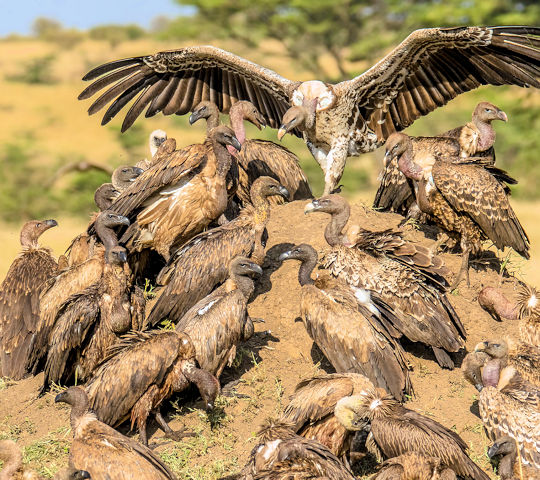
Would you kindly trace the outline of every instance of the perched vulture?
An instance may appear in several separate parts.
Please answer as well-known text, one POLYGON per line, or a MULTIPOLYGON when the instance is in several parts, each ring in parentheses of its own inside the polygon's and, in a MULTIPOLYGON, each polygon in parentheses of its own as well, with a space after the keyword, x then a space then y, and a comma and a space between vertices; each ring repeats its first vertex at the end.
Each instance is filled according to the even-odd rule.
POLYGON ((381 469, 378 473, 372 480, 458 480, 454 471, 441 465, 441 460, 438 458, 427 456, 422 453, 411 451, 393 458, 388 459, 382 464, 381 469))
POLYGON ((225 179, 232 162, 231 156, 225 146, 229 145, 240 151, 241 147, 230 127, 220 126, 210 132, 203 144, 194 144, 170 154, 167 159, 160 160, 144 171, 132 185, 121 193, 111 206, 111 210, 130 219, 132 223, 120 240, 131 252, 151 248, 168 260, 170 256, 170 248, 175 242, 181 244, 200 232, 213 220, 222 214, 227 204, 227 195, 225 179))
POLYGON ((492 287, 486 287, 482 289, 478 295, 478 301, 481 306, 497 320, 501 322, 501 317, 506 319, 513 320, 519 319, 520 337, 522 342, 538 347, 540 347, 540 307, 538 303, 539 295, 538 291, 533 287, 526 285, 521 285, 518 292, 518 297, 516 301, 512 302, 507 299, 500 289, 492 287))
POLYGON ((125 336, 110 349, 110 354, 104 361, 86 387, 91 409, 96 413, 98 419, 112 426, 117 426, 130 417, 132 429, 135 425, 139 432, 140 441, 147 446, 146 424, 148 416, 152 413, 167 436, 176 440, 182 438, 182 431, 174 432, 165 421, 159 411, 160 405, 174 393, 183 392, 192 382, 196 385, 203 399, 205 408, 211 409, 219 392, 219 382, 214 376, 196 366, 195 349, 189 337, 179 332, 158 330, 146 332, 133 332, 125 336))
POLYGON ((532 345, 527 343, 501 340, 496 341, 487 341, 479 343, 475 347, 475 351, 479 351, 487 353, 491 358, 500 360, 503 368, 509 365, 515 368, 522 377, 540 387, 540 347, 532 345))
POLYGON ((487 453, 490 459, 495 460, 498 464, 497 472, 500 476, 500 480, 537 480, 539 475, 538 470, 534 467, 523 465, 517 458, 517 444, 513 437, 508 436, 504 436, 497 439, 490 447, 487 453))
MULTIPOLYGON (((238 101, 230 107, 229 114, 231 126, 243 148, 236 156, 239 169, 239 182, 236 196, 243 206, 250 203, 250 189, 254 180, 261 176, 269 176, 279 181, 289 192, 292 200, 313 198, 307 178, 301 168, 297 156, 286 148, 273 142, 259 139, 246 139, 244 120, 251 122, 260 129, 265 123, 264 119, 251 102, 247 101, 238 101)), ((212 128, 219 123, 219 110, 216 104, 206 101, 196 106, 189 119, 191 124, 201 118, 207 119, 207 128, 212 128)), ((283 203, 283 199, 276 197, 270 197, 271 203, 279 204, 283 203)))
POLYGON ((389 305, 393 314, 391 321, 395 328, 413 342, 420 342, 431 347, 439 364, 450 369, 454 367, 454 363, 447 352, 456 352, 464 347, 466 335, 464 327, 446 296, 446 281, 442 275, 447 271, 441 259, 433 254, 430 250, 420 245, 405 241, 399 232, 392 230, 374 232, 351 226, 349 233, 344 231, 350 215, 350 207, 346 200, 340 196, 333 194, 313 201, 306 206, 305 212, 324 212, 331 215, 331 220, 325 230, 325 239, 332 248, 320 262, 332 275, 345 281, 354 289, 358 288, 368 290, 374 299, 378 299, 389 305))
POLYGON ((279 420, 290 424, 296 433, 308 439, 315 440, 324 445, 335 455, 340 458, 347 456, 351 448, 351 444, 354 434, 341 425, 334 414, 334 408, 338 401, 344 397, 358 394, 365 389, 373 387, 372 383, 366 376, 356 373, 336 373, 317 376, 301 381, 295 388, 294 393, 279 420))
POLYGON ((210 46, 191 47, 114 61, 94 68, 82 80, 95 80, 79 95, 79 99, 87 99, 99 92, 104 91, 89 108, 89 114, 94 114, 112 101, 101 122, 107 124, 130 100, 135 99, 122 124, 122 131, 126 130, 144 110, 146 118, 157 113, 184 115, 204 100, 214 101, 225 114, 239 100, 250 100, 272 128, 281 126, 279 135, 292 130, 301 130, 308 147, 325 173, 325 196, 335 189, 343 173, 347 157, 371 151, 383 144, 391 133, 404 129, 420 117, 443 105, 460 94, 485 84, 539 87, 540 63, 540 28, 524 26, 432 28, 416 30, 374 66, 355 78, 332 85, 315 80, 303 82, 291 81, 274 72, 226 51, 210 46), (291 112, 282 120, 285 111, 292 106, 291 112))
POLYGON ((481 470, 470 458, 467 453, 467 445, 458 434, 450 430, 434 420, 404 407, 390 395, 380 389, 370 389, 355 396, 345 397, 336 404, 335 414, 345 427, 351 430, 362 430, 366 428, 366 420, 370 425, 370 432, 366 441, 366 445, 379 462, 386 458, 392 458, 411 452, 417 452, 429 457, 434 457, 440 459, 442 467, 451 468, 458 476, 472 480, 489 480, 488 475, 481 470))
POLYGON ((266 226, 269 220, 270 210, 269 196, 278 195, 288 198, 288 191, 275 180, 268 177, 261 177, 253 183, 251 190, 252 204, 242 209, 239 216, 229 223, 200 234, 192 239, 178 250, 159 274, 158 283, 165 286, 148 317, 148 324, 153 326, 166 318, 176 323, 197 302, 210 293, 217 286, 227 279, 229 265, 232 259, 238 256, 248 256, 261 265, 263 261, 266 232, 266 226))
POLYGON ((186 333, 194 344, 197 362, 201 368, 211 373, 219 378, 225 366, 231 366, 236 356, 236 347, 240 342, 249 340, 254 332, 253 320, 247 315, 247 302, 254 290, 254 281, 250 277, 262 275, 262 270, 260 266, 244 257, 236 257, 231 263, 229 269, 229 277, 225 284, 194 305, 182 318, 176 325, 176 331, 186 333))
POLYGON ((404 398, 404 394, 412 392, 405 354, 400 344, 393 336, 393 329, 387 329, 388 319, 382 305, 375 306, 371 300, 369 293, 361 289, 354 291, 343 281, 320 272, 314 281, 311 277, 312 272, 317 263, 317 253, 311 245, 303 244, 295 247, 280 256, 280 260, 295 259, 301 261, 298 277, 301 288, 301 315, 308 334, 321 350, 338 373, 351 372, 364 374, 375 385, 385 388, 399 398, 404 398))
MULTIPOLYGON (((22 452, 15 442, 11 440, 0 440, 0 459, 3 463, 3 467, 0 473, 0 480, 41 480, 41 477, 36 473, 24 467, 22 461, 22 452)), ((77 470, 72 467, 68 467, 55 475, 52 480, 79 480, 90 479, 89 472, 82 470, 77 470)))
POLYGON ((482 241, 489 239, 500 249, 509 246, 525 258, 529 258, 529 240, 510 204, 505 183, 515 182, 504 171, 479 163, 474 159, 457 163, 448 158, 443 161, 435 161, 427 177, 420 166, 416 163, 411 141, 407 134, 397 133, 389 138, 391 158, 399 158, 398 163, 400 171, 408 178, 416 182, 416 201, 421 211, 427 214, 446 232, 460 242, 463 254, 463 258, 461 268, 454 282, 454 287, 458 285, 464 275, 469 283, 469 255, 482 251, 482 241))
POLYGON ((129 222, 127 218, 120 216, 110 211, 104 211, 98 215, 95 222, 96 232, 104 247, 96 250, 90 258, 83 262, 66 269, 48 280, 41 293, 39 301, 41 314, 36 339, 34 343, 31 359, 34 374, 40 366, 40 360, 46 356, 50 333, 53 328, 59 312, 68 299, 73 295, 79 295, 87 288, 101 280, 107 262, 105 250, 110 250, 118 244, 117 237, 113 229, 121 225, 126 226, 129 222))
POLYGON ((113 173, 111 177, 111 181, 116 190, 120 192, 124 191, 127 188, 142 174, 144 170, 138 167, 134 166, 123 165, 116 168, 113 173))
POLYGON ((143 170, 147 170, 153 163, 153 159, 157 152, 160 146, 167 140, 167 136, 166 132, 160 129, 157 129, 152 132, 149 137, 149 141, 150 159, 144 159, 138 162, 135 166, 140 168, 143 170))
POLYGON ((262 426, 257 435, 258 443, 253 449, 247 462, 240 474, 227 477, 227 480, 346 480, 354 480, 354 475, 341 461, 319 442, 296 435, 289 424, 279 421, 268 419, 262 426))
POLYGON ((74 468, 83 469, 89 473, 92 480, 176 480, 175 476, 157 455, 152 452, 149 448, 130 438, 123 435, 97 419, 94 413, 90 413, 88 397, 82 387, 71 387, 55 397, 55 403, 62 402, 71 405, 71 415, 70 419, 73 441, 70 450, 70 463, 74 468))
POLYGON ((30 370, 29 361, 39 325, 40 310, 39 305, 39 297, 45 282, 57 273, 58 264, 51 254, 51 250, 38 244, 39 237, 47 230, 58 225, 55 220, 45 220, 43 221, 31 221, 24 224, 20 234, 20 241, 23 249, 11 265, 4 280, 0 286, 0 377, 6 377, 16 380, 22 379, 30 370))
POLYGON ((94 201, 100 212, 109 209, 110 206, 115 198, 120 194, 120 190, 114 187, 113 183, 105 183, 100 186, 96 190, 94 194, 94 201))
POLYGON ((127 266, 127 253, 123 247, 116 246, 107 250, 105 254, 106 261, 101 278, 95 283, 78 293, 71 295, 59 308, 49 338, 49 343, 44 373, 43 392, 53 383, 66 385, 74 379, 79 382, 84 382, 89 379, 94 371, 106 355, 109 348, 117 342, 120 336, 131 330, 142 330, 144 326, 141 321, 144 317, 145 300, 143 292, 138 288, 133 289, 130 280, 130 272, 127 266), (139 296, 137 304, 132 307, 132 296, 139 296))

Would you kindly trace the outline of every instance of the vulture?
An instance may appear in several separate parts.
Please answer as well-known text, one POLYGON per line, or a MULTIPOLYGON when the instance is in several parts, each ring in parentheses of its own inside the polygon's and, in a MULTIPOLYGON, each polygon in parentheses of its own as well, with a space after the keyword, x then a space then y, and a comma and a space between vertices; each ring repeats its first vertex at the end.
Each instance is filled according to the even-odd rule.
POLYGON ((131 166, 123 165, 116 168, 113 173, 111 177, 111 181, 115 189, 121 192, 128 188, 143 172, 145 170, 135 166, 131 166))
MULTIPOLYGON (((276 179, 290 192, 291 200, 298 200, 312 198, 313 196, 306 176, 302 170, 297 156, 286 148, 273 142, 259 139, 246 139, 244 119, 250 122, 260 129, 265 124, 265 120, 252 103, 248 101, 238 101, 230 107, 229 114, 230 124, 243 148, 236 156, 239 169, 239 180, 236 195, 241 205, 250 204, 250 188, 254 180, 261 176, 269 176, 276 179)), ((202 118, 207 119, 207 128, 212 128, 219 123, 219 109, 215 103, 205 101, 196 106, 189 119, 191 124, 202 118)), ((279 197, 270 197, 271 203, 280 204, 284 200, 279 197)))
POLYGON ((140 168, 143 170, 147 170, 153 163, 153 159, 157 152, 160 146, 167 140, 167 136, 166 132, 160 129, 152 131, 149 137, 149 143, 150 159, 146 158, 138 162, 135 166, 140 168))
POLYGON ((503 171, 480 163, 474 159, 454 163, 451 158, 435 162, 426 176, 421 167, 416 163, 411 141, 407 134, 397 133, 389 137, 387 149, 392 159, 397 157, 400 171, 408 178, 416 182, 416 201, 421 211, 434 219, 435 223, 451 236, 460 241, 463 254, 461 268, 454 282, 454 289, 465 275, 469 286, 469 255, 482 251, 482 241, 490 239, 498 249, 509 246, 525 258, 529 258, 529 240, 509 202, 507 183, 516 182, 503 171))
POLYGON ((167 260, 170 258, 170 248, 175 242, 181 244, 202 231, 213 220, 222 214, 227 204, 227 195, 225 179, 232 162, 231 156, 225 146, 229 145, 240 151, 241 146, 229 127, 221 126, 211 130, 203 144, 195 144, 173 152, 167 158, 156 162, 139 176, 136 182, 134 182, 115 199, 110 209, 119 214, 128 217, 132 223, 120 240, 130 252, 151 248, 156 251, 167 260))
POLYGON ((195 357, 195 349, 189 336, 180 332, 158 330, 145 332, 132 332, 126 335, 110 349, 109 353, 86 386, 90 407, 100 421, 112 426, 117 426, 129 418, 131 422, 131 428, 137 427, 142 444, 148 445, 146 429, 147 418, 152 412, 167 437, 178 440, 184 435, 182 431, 173 432, 159 412, 160 405, 174 393, 183 392, 192 382, 198 387, 206 409, 212 409, 220 388, 218 380, 211 374, 197 367, 195 357))
POLYGON ((267 419, 261 427, 257 435, 258 444, 253 448, 246 464, 240 474, 227 477, 227 480, 317 480, 354 480, 354 474, 334 455, 323 445, 316 441, 296 435, 290 424, 277 420, 267 419))
POLYGON ((24 224, 20 234, 21 252, 12 263, 5 278, 0 286, 0 377, 6 377, 16 380, 22 379, 30 370, 29 361, 39 326, 40 316, 39 297, 46 281, 57 274, 58 265, 48 248, 40 246, 38 242, 40 236, 49 229, 58 225, 55 220, 46 220, 40 221, 34 220, 24 224))
POLYGON ((105 263, 101 278, 95 283, 81 291, 70 296, 58 309, 49 338, 47 357, 44 371, 43 392, 52 384, 66 384, 74 378, 77 382, 86 382, 105 356, 110 346, 114 345, 122 334, 143 329, 145 301, 143 291, 137 287, 133 292, 130 280, 130 272, 127 266, 127 253, 123 247, 115 246, 105 252, 105 263), (139 299, 132 307, 132 296, 139 299))
POLYGON ((537 480, 539 474, 537 469, 533 467, 524 465, 517 458, 517 444, 513 437, 508 436, 504 436, 497 439, 489 448, 487 454, 491 460, 495 460, 498 464, 497 472, 500 476, 500 480, 537 480))
POLYGON ((533 346, 540 347, 540 307, 537 302, 540 296, 537 290, 533 287, 526 285, 521 285, 518 292, 518 297, 516 301, 512 302, 507 299, 500 289, 492 287, 486 287, 482 289, 478 295, 478 301, 481 306, 497 320, 501 322, 501 317, 510 320, 519 320, 520 335, 521 341, 533 346))
POLYGON ((520 389, 522 386, 513 384, 514 378, 508 376, 509 366, 501 370, 500 360, 490 360, 488 355, 482 352, 471 352, 465 358, 462 365, 465 378, 480 391, 478 404, 481 418, 489 438, 494 441, 504 436, 509 436, 518 442, 520 455, 523 465, 538 469, 540 469, 540 410, 538 406, 538 397, 535 399, 531 398, 531 393, 520 389))
MULTIPOLYGON (((3 467, 0 473, 0 480, 39 480, 42 478, 36 473, 24 467, 22 461, 22 452, 15 442, 11 440, 0 440, 0 459, 3 463, 3 467)), ((55 474, 52 480, 82 480, 91 478, 88 472, 83 470, 77 470, 71 466, 55 474)))
POLYGON ((95 414, 90 411, 88 396, 83 388, 75 386, 69 388, 55 397, 55 403, 62 402, 71 406, 71 415, 70 420, 73 439, 70 451, 70 464, 77 469, 83 469, 88 472, 92 480, 144 480, 148 479, 157 480, 176 480, 175 476, 159 457, 147 447, 132 439, 123 435, 111 427, 98 420, 95 414))
POLYGON ((322 374, 302 381, 295 387, 294 393, 280 418, 282 422, 291 424, 294 431, 299 435, 311 440, 315 440, 327 447, 331 452, 339 458, 346 457, 350 451, 354 433, 344 428, 334 415, 334 408, 338 401, 344 397, 358 394, 362 391, 373 386, 372 382, 365 376, 357 373, 345 373, 322 374))
POLYGON ((57 275, 50 278, 44 286, 39 298, 40 318, 30 361, 34 374, 40 366, 40 360, 46 356, 50 333, 61 309, 72 295, 79 295, 87 288, 100 281, 107 263, 105 250, 111 251, 118 243, 116 234, 113 229, 129 223, 128 219, 109 211, 104 211, 98 215, 95 222, 96 232, 104 247, 96 250, 91 257, 79 264, 74 265, 64 270, 57 275))
POLYGON ((270 214, 270 204, 267 198, 273 195, 280 195, 287 199, 289 195, 288 190, 271 177, 259 177, 251 187, 251 204, 241 210, 240 215, 229 223, 202 233, 193 238, 176 252, 160 273, 157 280, 159 284, 166 285, 148 316, 148 324, 153 326, 166 318, 176 323, 197 302, 210 293, 218 285, 226 281, 231 260, 237 256, 249 256, 258 264, 262 264, 264 257, 264 248, 267 234, 266 229, 270 214))
POLYGON ((485 341, 480 343, 475 346, 475 351, 479 351, 487 353, 491 358, 500 360, 503 368, 509 365, 515 368, 522 377, 540 387, 540 347, 521 342, 500 340, 496 341, 485 341))
POLYGON ((373 232, 352 225, 348 232, 343 231, 350 215, 350 206, 343 197, 335 194, 314 200, 305 206, 305 212, 324 212, 331 215, 331 220, 325 230, 325 239, 332 248, 321 260, 322 265, 334 276, 344 280, 354 289, 364 289, 369 291, 374 299, 378 299, 389 305, 393 314, 391 320, 395 328, 413 342, 420 342, 431 347, 439 364, 450 369, 454 368, 454 363, 447 352, 456 352, 465 346, 466 330, 446 296, 446 281, 442 275, 447 272, 442 260, 425 247, 404 240, 400 232, 389 230, 373 232))
POLYGON ((109 209, 110 206, 115 198, 120 194, 120 190, 114 187, 113 183, 107 183, 100 185, 96 190, 94 194, 94 201, 100 212, 109 209))
POLYGON ((381 388, 365 390, 358 395, 345 397, 338 402, 335 409, 335 415, 348 430, 365 430, 368 421, 371 429, 366 442, 369 451, 376 457, 379 462, 386 458, 392 458, 411 452, 415 452, 439 459, 441 467, 449 468, 462 478, 472 480, 489 480, 488 475, 475 464, 467 454, 467 445, 459 435, 432 419, 404 407, 390 395, 381 388))
POLYGON ((254 282, 252 278, 263 274, 261 267, 245 257, 237 257, 231 261, 229 269, 229 277, 225 284, 194 305, 182 318, 176 325, 176 331, 186 333, 194 344, 197 362, 201 368, 211 373, 219 378, 225 366, 230 367, 236 356, 236 347, 240 342, 249 340, 254 332, 253 320, 247 315, 247 302, 254 290, 254 282))
MULTIPOLYGON (((435 137, 410 137, 416 162, 420 165, 425 173, 429 173, 433 164, 436 160, 444 160, 448 157, 458 159, 476 156, 483 156, 484 160, 492 164, 496 161, 493 146, 495 139, 495 131, 490 123, 495 120, 508 121, 505 113, 493 104, 486 102, 480 102, 474 110, 471 122, 435 137)), ((397 159, 395 158, 387 162, 390 157, 390 149, 387 148, 388 155, 385 159, 385 167, 381 177, 381 183, 376 194, 373 207, 381 211, 395 211, 402 214, 408 209, 408 217, 418 215, 418 207, 415 202, 413 190, 409 182, 399 169, 397 159)))
POLYGON ((391 391, 396 397, 401 398, 412 391, 405 354, 400 344, 393 336, 393 329, 388 323, 387 315, 382 304, 375 306, 371 300, 369 293, 361 289, 354 291, 343 281, 320 272, 315 280, 310 277, 317 262, 317 253, 311 245, 301 244, 284 253, 279 257, 280 261, 291 259, 301 260, 298 277, 301 288, 301 315, 308 334, 321 350, 338 373, 351 372, 364 374, 373 384, 391 391))
POLYGON ((419 452, 411 451, 387 460, 383 463, 379 472, 373 478, 373 480, 458 480, 454 471, 441 465, 442 461, 438 458, 427 456, 419 452))
POLYGON ((414 31, 399 45, 376 64, 355 78, 332 85, 316 80, 301 82, 289 80, 268 69, 228 52, 212 46, 195 46, 113 61, 94 68, 82 78, 86 81, 93 81, 78 97, 82 100, 100 94, 87 111, 92 115, 111 102, 103 117, 102 124, 108 123, 130 100, 135 99, 122 124, 122 131, 128 129, 145 108, 146 118, 157 113, 184 115, 203 100, 213 101, 225 114, 238 100, 249 100, 272 128, 280 127, 279 137, 290 130, 302 135, 310 151, 323 170, 325 177, 325 196, 336 188, 343 173, 347 157, 371 151, 382 145, 391 133, 404 129, 420 117, 427 114, 462 93, 486 84, 499 85, 509 84, 524 87, 540 87, 540 28, 525 26, 494 26, 484 27, 429 28, 414 31))

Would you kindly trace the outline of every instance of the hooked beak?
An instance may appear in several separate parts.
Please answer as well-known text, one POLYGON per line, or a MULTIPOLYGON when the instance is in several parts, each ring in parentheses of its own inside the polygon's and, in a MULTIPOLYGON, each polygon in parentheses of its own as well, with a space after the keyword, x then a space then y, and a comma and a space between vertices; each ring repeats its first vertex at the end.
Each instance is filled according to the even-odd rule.
POLYGON ((278 259, 279 261, 283 261, 289 259, 291 255, 292 251, 286 251, 280 255, 278 259))
POLYGON ((236 137, 233 137, 230 144, 233 148, 239 152, 240 152, 242 147, 240 143, 236 137))
POLYGON ((477 384, 474 385, 474 386, 477 390, 477 391, 481 392, 484 387, 483 384, 479 383, 477 384))
POLYGON ((263 271, 261 267, 259 265, 253 264, 251 267, 251 271, 259 277, 263 275, 263 271))
POLYGON ((496 443, 495 443, 488 449, 487 454, 490 459, 497 455, 498 455, 499 445, 496 443))
POLYGON ((46 220, 42 223, 44 223, 49 227, 47 228, 51 228, 57 226, 59 226, 58 225, 57 221, 53 219, 48 219, 50 220, 46 220))
POLYGON ((286 126, 285 125, 281 125, 278 131, 277 136, 278 140, 280 140, 281 141, 283 137, 287 132, 286 126))
POLYGON ((130 225, 130 221, 127 217, 123 216, 118 216, 118 219, 119 225, 124 225, 128 226, 130 225))
POLYGON ((189 120, 190 125, 192 125, 201 118, 200 113, 201 112, 195 111, 190 115, 189 120))
POLYGON ((63 402, 65 399, 66 393, 65 391, 56 395, 54 402, 56 403, 63 402))
POLYGON ((127 261, 127 255, 125 251, 118 253, 118 257, 121 262, 126 263, 127 261))
POLYGON ((138 176, 142 174, 144 171, 144 170, 138 167, 133 167, 133 169, 134 173, 138 176))
POLYGON ((253 120, 252 123, 260 130, 266 127, 266 123, 264 118, 262 115, 258 114, 253 120))
POLYGON ((475 352, 484 352, 488 345, 488 342, 481 342, 477 344, 474 349, 475 352))
POLYGON ((503 111, 498 111, 498 115, 497 115, 499 119, 505 122, 509 121, 508 120, 508 118, 505 112, 503 111))
POLYGON ((283 198, 287 200, 290 198, 290 194, 289 191, 285 187, 281 185, 279 188, 279 193, 283 198))
POLYGON ((318 210, 319 205, 317 200, 313 200, 307 204, 306 205, 304 209, 304 214, 308 214, 318 210))
POLYGON ((385 168, 390 163, 393 158, 392 152, 388 150, 385 153, 384 160, 383 160, 385 168))

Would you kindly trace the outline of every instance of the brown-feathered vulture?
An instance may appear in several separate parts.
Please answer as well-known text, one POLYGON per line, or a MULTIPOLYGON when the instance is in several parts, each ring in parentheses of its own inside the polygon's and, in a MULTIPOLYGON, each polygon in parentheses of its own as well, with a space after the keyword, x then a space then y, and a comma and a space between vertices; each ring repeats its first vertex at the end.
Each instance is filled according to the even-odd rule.
POLYGON ((503 436, 509 436, 518 442, 519 452, 523 465, 529 466, 536 469, 540 469, 540 410, 538 406, 538 397, 532 399, 530 393, 522 389, 523 385, 515 385, 513 372, 509 371, 510 367, 502 369, 498 359, 490 360, 488 355, 483 352, 471 352, 465 358, 462 365, 465 378, 480 391, 478 404, 481 418, 489 438, 494 441, 503 436))
POLYGON ((373 386, 372 382, 365 376, 357 373, 335 373, 316 376, 302 381, 297 384, 289 402, 279 420, 290 424, 297 434, 309 439, 315 440, 324 445, 335 455, 340 458, 349 454, 354 433, 344 428, 334 415, 334 407, 340 399, 346 396, 356 395, 362 391, 373 386))
MULTIPOLYGON (((507 121, 507 115, 496 106, 487 102, 480 102, 474 110, 471 122, 434 137, 411 137, 412 146, 416 162, 421 166, 425 173, 429 173, 435 160, 442 160, 449 157, 457 160, 474 156, 483 157, 483 161, 493 164, 496 160, 493 146, 495 139, 495 131, 490 123, 495 120, 507 121)), ((381 177, 381 182, 376 194, 373 207, 382 211, 392 210, 401 213, 407 212, 407 216, 417 217, 419 212, 411 182, 400 172, 396 158, 390 159, 389 148, 387 148, 388 155, 385 159, 385 165, 381 177)))
POLYGON ((509 436, 504 436, 497 439, 490 447, 487 453, 489 458, 497 462, 497 472, 500 476, 500 480, 537 480, 539 473, 537 469, 529 465, 523 465, 520 458, 518 461, 517 446, 516 440, 509 436))
POLYGON ((438 458, 427 456, 422 453, 416 452, 409 452, 387 460, 383 463, 380 470, 376 475, 372 477, 372 480, 458 480, 454 471, 441 465, 441 460, 438 458))
POLYGON ((148 416, 152 413, 167 436, 177 440, 183 436, 182 431, 174 432, 165 421, 159 411, 160 404, 174 393, 181 392, 193 383, 197 386, 206 408, 211 409, 220 389, 218 380, 211 374, 197 367, 195 357, 195 349, 189 336, 179 332, 158 330, 146 332, 133 332, 125 336, 109 350, 109 355, 86 386, 86 391, 90 400, 90 406, 100 420, 112 426, 117 426, 130 417, 131 427, 137 426, 141 442, 147 445, 146 425, 148 416))
POLYGON ((111 177, 111 181, 113 185, 117 190, 121 192, 130 186, 142 173, 144 169, 134 166, 123 165, 116 168, 113 173, 111 177))
POLYGON ((159 148, 167 139, 167 133, 160 129, 152 131, 149 137, 149 143, 150 159, 146 158, 138 162, 135 166, 141 168, 142 170, 146 170, 153 164, 153 160, 159 148))
POLYGON ((332 249, 326 253, 320 263, 335 276, 344 280, 354 289, 367 289, 374 299, 381 300, 390 306, 392 311, 392 323, 399 332, 414 342, 420 342, 431 347, 439 364, 447 368, 454 368, 454 363, 447 352, 456 352, 464 347, 466 332, 458 316, 446 296, 446 281, 443 276, 447 271, 441 259, 433 254, 430 250, 420 245, 405 241, 400 232, 392 230, 373 232, 354 226, 344 231, 350 215, 350 206, 343 197, 335 194, 314 200, 306 205, 305 212, 324 212, 331 215, 331 220, 325 230, 325 239, 332 249))
POLYGON ((524 26, 429 28, 415 31, 380 61, 362 74, 350 80, 332 85, 315 80, 304 82, 291 81, 270 70, 223 50, 210 46, 199 46, 113 61, 93 69, 82 79, 95 81, 79 95, 79 99, 86 99, 104 90, 87 111, 92 115, 112 101, 103 118, 102 124, 108 123, 130 100, 135 99, 123 122, 122 131, 126 130, 144 110, 147 117, 159 113, 184 115, 203 100, 214 101, 225 114, 238 100, 250 100, 272 128, 282 125, 280 135, 292 130, 301 130, 308 147, 325 173, 325 194, 332 193, 342 176, 347 157, 371 151, 383 144, 391 133, 404 129, 421 116, 425 115, 462 93, 486 84, 500 85, 507 84, 539 88, 540 60, 540 28, 524 26), (281 122, 285 111, 292 106, 294 110, 281 122))
POLYGON ((537 290, 531 286, 524 284, 519 287, 517 298, 515 301, 509 301, 504 295, 500 289, 492 287, 486 287, 481 290, 478 295, 478 301, 481 306, 499 321, 503 318, 511 320, 519 320, 520 337, 522 342, 526 343, 533 346, 540 347, 540 309, 539 300, 540 296, 537 290))
POLYGON ((239 474, 226 478, 238 480, 354 480, 354 476, 346 466, 324 446, 317 441, 308 439, 295 434, 290 424, 277 420, 267 419, 261 427, 257 435, 258 444, 253 448, 246 464, 239 474))
POLYGON ((95 414, 90 412, 87 394, 82 387, 71 387, 55 396, 55 403, 61 402, 69 404, 71 408, 70 422, 73 439, 70 450, 70 464, 77 469, 82 469, 88 472, 92 480, 177 480, 175 476, 157 455, 148 448, 135 440, 127 437, 97 419, 95 414))
POLYGON ((280 255, 279 260, 297 259, 301 262, 298 275, 298 279, 301 286, 301 315, 308 334, 338 372, 352 372, 364 374, 376 385, 393 392, 396 397, 403 398, 405 394, 412 392, 405 354, 400 344, 394 337, 395 330, 389 324, 387 315, 382 304, 375 306, 371 300, 368 292, 355 293, 344 281, 320 272, 315 280, 310 277, 317 262, 317 253, 313 247, 303 243, 280 255), (362 295, 362 301, 357 300, 362 295))
POLYGON ((505 182, 513 182, 506 173, 499 169, 481 164, 475 161, 456 163, 451 160, 435 161, 429 173, 426 177, 421 167, 416 163, 410 138, 405 133, 395 133, 388 139, 391 158, 399 158, 398 163, 401 172, 416 183, 416 201, 421 211, 429 215, 445 232, 459 240, 463 254, 462 263, 460 270, 454 281, 454 287, 458 285, 464 275, 469 283, 469 255, 482 251, 482 241, 490 239, 498 249, 509 246, 525 258, 529 258, 529 240, 509 202, 507 189, 505 182))
MULTIPOLYGON (((261 176, 269 176, 279 181, 289 192, 292 200, 308 199, 313 197, 307 178, 300 166, 298 157, 286 148, 273 142, 259 139, 246 139, 246 134, 244 121, 247 120, 259 128, 264 124, 265 120, 250 101, 238 101, 230 107, 229 114, 230 124, 243 148, 236 156, 239 170, 239 178, 236 196, 242 206, 250 203, 250 189, 254 180, 261 176)), ((219 110, 216 104, 206 101, 196 106, 189 118, 191 124, 202 118, 206 118, 208 128, 213 128, 214 125, 219 124, 219 110)), ((270 197, 271 204, 283 204, 283 199, 279 197, 270 197)))
MULTIPOLYGON (((3 463, 2 471, 0 469, 0 480, 41 480, 42 477, 35 472, 23 466, 21 450, 13 440, 0 440, 0 459, 3 463)), ((78 470, 72 467, 69 467, 58 472, 53 478, 55 480, 82 480, 91 478, 88 472, 82 470, 78 470)))
POLYGON ((241 147, 230 127, 220 126, 211 131, 203 144, 195 144, 173 152, 166 159, 158 161, 142 173, 135 182, 115 199, 110 209, 121 215, 128 217, 132 223, 120 240, 131 252, 151 248, 168 260, 170 256, 170 248, 176 242, 182 244, 201 231, 213 220, 222 214, 227 204, 227 195, 225 179, 232 162, 231 156, 225 146, 229 145, 240 151, 241 147))
POLYGON ((380 388, 367 390, 358 395, 343 398, 336 405, 335 414, 345 427, 352 430, 360 430, 365 429, 365 422, 369 420, 370 430, 366 443, 369 451, 380 461, 386 458, 392 458, 410 452, 416 452, 440 459, 442 466, 452 469, 457 475, 465 479, 478 480, 489 480, 488 475, 479 468, 470 458, 467 453, 467 445, 459 435, 432 419, 404 407, 390 395, 380 388))
POLYGON ((288 191, 275 180, 269 177, 261 177, 253 183, 251 190, 252 205, 245 207, 237 218, 226 224, 197 235, 177 251, 160 273, 157 280, 159 284, 166 285, 148 317, 148 325, 155 325, 163 319, 167 318, 175 323, 197 302, 210 293, 218 285, 226 280, 231 260, 237 256, 247 256, 257 263, 261 265, 264 258, 264 252, 266 229, 270 214, 270 204, 267 197, 278 195, 288 198, 288 191))
POLYGON ((261 267, 245 257, 237 257, 231 261, 229 269, 229 277, 223 285, 194 305, 180 320, 176 325, 176 331, 186 333, 193 342, 196 353, 196 359, 200 367, 219 378, 225 366, 231 366, 236 356, 236 346, 241 342, 249 340, 254 332, 253 320, 247 315, 247 302, 254 290, 254 277, 262 275, 261 267))
POLYGON ((36 340, 33 345, 30 362, 35 373, 40 366, 40 360, 46 357, 50 333, 61 308, 72 295, 77 295, 101 279, 107 261, 105 251, 117 246, 118 242, 114 229, 121 225, 125 226, 129 223, 128 219, 107 210, 98 215, 95 223, 97 235, 103 244, 102 248, 95 249, 93 255, 85 261, 64 270, 57 275, 50 278, 44 286, 39 299, 40 317, 36 335, 36 340))
POLYGON ((0 377, 6 377, 18 380, 30 371, 29 361, 39 325, 40 310, 39 305, 39 297, 45 282, 57 273, 58 265, 48 248, 40 246, 38 242, 40 236, 49 229, 58 225, 55 220, 25 222, 21 230, 20 239, 22 250, 11 265, 0 287, 0 377))

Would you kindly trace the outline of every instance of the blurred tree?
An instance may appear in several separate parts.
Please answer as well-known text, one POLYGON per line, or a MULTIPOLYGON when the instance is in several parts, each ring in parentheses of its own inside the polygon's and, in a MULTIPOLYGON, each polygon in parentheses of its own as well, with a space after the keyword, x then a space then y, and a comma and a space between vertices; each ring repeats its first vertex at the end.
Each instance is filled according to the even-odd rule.
POLYGON ((62 23, 56 20, 44 17, 37 17, 34 21, 32 27, 32 31, 35 36, 40 38, 44 38, 49 36, 52 34, 56 34, 63 29, 62 23))
POLYGON ((91 39, 102 40, 109 42, 112 48, 123 42, 138 39, 146 35, 145 30, 137 25, 131 24, 129 25, 101 25, 90 29, 88 33, 91 39))

